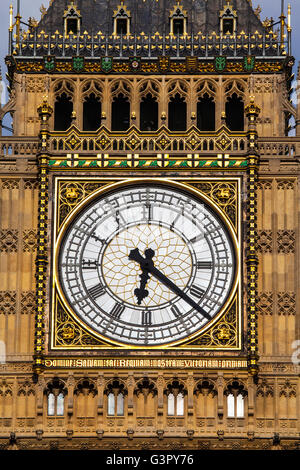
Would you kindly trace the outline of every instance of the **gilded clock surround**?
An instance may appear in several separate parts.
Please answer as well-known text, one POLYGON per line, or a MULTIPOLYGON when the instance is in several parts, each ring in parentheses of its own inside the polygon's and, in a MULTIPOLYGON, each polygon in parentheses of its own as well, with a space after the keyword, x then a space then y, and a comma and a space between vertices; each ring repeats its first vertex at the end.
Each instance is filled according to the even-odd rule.
POLYGON ((167 346, 155 346, 143 347, 142 349, 168 349, 177 348, 187 350, 241 350, 241 322, 242 310, 240 290, 240 277, 241 227, 240 178, 221 179, 215 178, 183 178, 163 179, 159 178, 151 179, 147 178, 141 179, 136 178, 126 179, 119 178, 106 180, 102 178, 86 179, 62 178, 56 177, 55 182, 55 205, 54 228, 55 238, 53 242, 54 250, 53 257, 55 261, 53 267, 54 276, 52 296, 52 335, 51 346, 52 350, 117 349, 141 349, 141 347, 129 346, 109 341, 86 326, 76 316, 67 302, 59 284, 57 272, 59 245, 70 222, 83 207, 101 194, 113 189, 151 182, 164 186, 184 189, 205 200, 219 214, 229 230, 234 241, 236 262, 236 273, 230 295, 217 317, 199 332, 183 341, 167 346))
MULTIPOLYGON (((293 345, 299 338, 299 159, 300 149, 299 110, 291 100, 294 60, 291 56, 291 13, 286 26, 285 9, 281 11, 279 35, 271 20, 261 21, 250 0, 240 0, 236 6, 237 30, 224 36, 221 32, 220 13, 228 2, 180 0, 187 13, 187 34, 173 37, 160 25, 163 13, 167 19, 176 1, 124 0, 133 17, 129 37, 113 36, 107 21, 120 2, 113 0, 104 5, 115 6, 100 16, 83 7, 80 12, 82 23, 77 35, 65 34, 63 18, 66 7, 66 0, 51 0, 40 22, 30 19, 28 33, 21 26, 21 11, 11 17, 7 63, 10 100, 0 111, 0 119, 10 112, 13 119, 13 136, 0 136, 0 248, 1 254, 0 339, 7 347, 7 362, 0 364, 0 449, 50 449, 161 450, 256 449, 299 449, 299 365, 292 362, 293 345), (203 330, 198 344, 151 350, 121 349, 116 345, 99 349, 99 340, 83 327, 74 323, 74 318, 64 305, 52 306, 52 243, 75 207, 97 190, 102 178, 104 184, 134 178, 160 178, 175 180, 181 177, 196 183, 201 178, 200 191, 224 211, 228 224, 237 225, 235 202, 228 197, 229 178, 240 180, 241 299, 225 314, 219 330, 203 330), (128 130, 112 131, 112 104, 118 84, 128 98, 130 109, 128 130), (178 91, 187 104, 186 131, 170 130, 168 103, 178 91), (102 103, 98 130, 85 131, 83 103, 92 90, 102 103), (55 105, 63 90, 73 105, 72 121, 67 130, 54 130, 55 105), (143 132, 140 105, 149 90, 158 104, 157 129, 143 132), (203 131, 198 121, 198 104, 206 92, 215 104, 215 131, 203 131), (235 92, 244 104, 244 131, 234 131, 227 120, 226 105, 235 92), (235 325, 236 311, 241 305, 241 347, 230 349, 228 323, 235 325), (109 415, 108 396, 112 393, 124 397, 124 416, 109 415), (169 415, 168 400, 170 395, 176 398, 182 390, 184 397, 184 416, 169 415), (242 398, 245 415, 232 417, 228 412, 228 398, 242 398), (55 402, 63 397, 64 414, 52 416, 48 412, 48 399, 54 395, 55 402), (59 202, 53 187, 56 176, 65 184, 61 194, 61 211, 57 213, 55 234, 53 215, 59 202), (57 349, 51 348, 51 308, 57 312, 57 349), (296 136, 289 135, 289 116, 295 117, 296 136), (212 182, 214 178, 226 185, 212 193, 212 182), (210 8, 196 10, 197 5, 204 4, 210 8), (149 8, 153 10, 152 23, 148 14, 149 8), (200 33, 203 24, 207 32, 200 33), (213 343, 215 349, 205 349, 213 343)), ((105 1, 93 0, 93 7, 102 12, 105 1)))

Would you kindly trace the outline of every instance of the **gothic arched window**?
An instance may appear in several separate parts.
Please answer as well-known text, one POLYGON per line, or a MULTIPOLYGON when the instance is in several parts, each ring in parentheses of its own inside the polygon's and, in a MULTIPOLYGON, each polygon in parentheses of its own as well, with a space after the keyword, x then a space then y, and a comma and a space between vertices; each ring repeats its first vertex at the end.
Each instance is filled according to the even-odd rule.
POLYGON ((236 381, 234 381, 230 384, 225 392, 226 397, 227 415, 228 418, 245 418, 245 399, 247 396, 247 392, 242 384, 236 381))
POLYGON ((178 416, 176 417, 184 416, 185 404, 185 398, 186 392, 184 389, 184 385, 180 383, 175 379, 171 384, 169 384, 165 393, 167 396, 167 412, 168 416, 178 416))
POLYGON ((83 104, 83 131, 96 131, 101 125, 101 104, 100 97, 95 95, 95 93, 91 93, 90 95, 85 97, 83 104))
POLYGON ((121 93, 114 97, 112 104, 112 120, 111 127, 112 131, 125 131, 129 128, 130 124, 130 105, 128 97, 121 93))
POLYGON ((55 102, 54 109, 54 131, 65 131, 70 127, 72 123, 73 103, 71 97, 64 92, 59 96, 57 97, 55 102))
POLYGON ((81 21, 81 17, 80 13, 76 8, 73 1, 72 1, 65 12, 64 17, 64 28, 65 34, 69 35, 71 33, 76 34, 76 35, 80 33, 81 21))
POLYGON ((221 12, 220 10, 220 33, 223 35, 229 34, 231 35, 236 34, 237 26, 237 13, 229 3, 228 1, 227 4, 221 12))
POLYGON ((184 97, 181 97, 179 93, 176 93, 174 97, 173 95, 170 99, 168 107, 168 126, 171 131, 185 131, 187 126, 186 122, 187 116, 187 105, 184 97))
POLYGON ((226 118, 226 124, 229 129, 233 131, 244 131, 244 103, 242 98, 235 93, 233 93, 227 100, 225 108, 226 118))
POLYGON ((155 96, 154 98, 149 92, 147 96, 143 97, 140 105, 140 129, 143 131, 153 131, 157 130, 158 126, 158 103, 155 96))
POLYGON ((47 412, 48 416, 53 416, 57 413, 55 413, 56 409, 55 397, 54 393, 49 393, 47 399, 47 412))
POLYGON ((46 391, 45 389, 45 394, 47 398, 47 416, 64 416, 65 406, 64 407, 65 395, 67 394, 67 390, 64 383, 60 379, 54 378, 47 386, 46 391))
POLYGON ((206 93, 197 101, 197 126, 200 131, 215 131, 215 103, 213 97, 211 97, 206 93))
POLYGON ((187 13, 179 3, 180 2, 177 2, 177 6, 176 4, 173 9, 170 13, 170 34, 173 35, 182 35, 187 34, 187 13))
POLYGON ((124 386, 121 382, 117 380, 113 380, 112 382, 107 385, 106 393, 107 397, 107 416, 124 416, 125 408, 125 396, 127 392, 124 387, 124 386))
POLYGON ((123 1, 121 1, 121 5, 119 5, 113 16, 114 23, 113 26, 113 35, 116 36, 126 35, 130 34, 130 12, 128 11, 126 6, 125 6, 123 1))

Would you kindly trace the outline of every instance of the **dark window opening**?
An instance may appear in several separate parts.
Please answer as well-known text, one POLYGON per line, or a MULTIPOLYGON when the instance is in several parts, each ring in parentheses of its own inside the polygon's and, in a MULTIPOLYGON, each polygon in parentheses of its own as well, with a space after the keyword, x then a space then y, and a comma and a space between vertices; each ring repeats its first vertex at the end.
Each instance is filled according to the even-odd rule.
POLYGON ((86 98, 83 104, 83 131, 96 131, 101 125, 101 103, 99 97, 96 97, 94 93, 86 98))
POLYGON ((185 101, 183 97, 181 97, 178 93, 173 97, 172 97, 169 103, 168 110, 168 117, 169 115, 168 124, 170 131, 185 131, 186 129, 187 106, 185 101))
POLYGON ((112 131, 125 131, 129 128, 130 122, 130 104, 127 97, 120 94, 114 98, 112 105, 112 131))
POLYGON ((72 120, 73 104, 70 97, 65 94, 67 93, 62 93, 57 99, 55 103, 54 110, 54 131, 64 131, 68 129, 72 124, 72 120))
POLYGON ((223 34, 229 33, 232 34, 234 33, 234 20, 232 19, 223 19, 223 34))
POLYGON ((79 33, 78 32, 78 20, 76 19, 67 19, 67 34, 69 34, 71 32, 75 34, 79 33))
POLYGON ((200 131, 215 131, 215 103, 212 97, 206 94, 197 102, 197 126, 200 131))
POLYGON ((184 32, 184 20, 182 19, 173 19, 173 34, 176 35, 182 35, 184 32))
POLYGON ((140 129, 143 131, 154 131, 158 129, 158 104, 154 97, 150 93, 147 96, 143 98, 140 104, 140 129))
POLYGON ((127 35, 128 33, 128 20, 126 19, 117 19, 117 23, 116 32, 118 35, 127 35))
POLYGON ((233 131, 244 131, 244 103, 241 97, 238 97, 235 92, 228 100, 226 103, 226 109, 225 107, 226 115, 226 124, 229 129, 233 131))

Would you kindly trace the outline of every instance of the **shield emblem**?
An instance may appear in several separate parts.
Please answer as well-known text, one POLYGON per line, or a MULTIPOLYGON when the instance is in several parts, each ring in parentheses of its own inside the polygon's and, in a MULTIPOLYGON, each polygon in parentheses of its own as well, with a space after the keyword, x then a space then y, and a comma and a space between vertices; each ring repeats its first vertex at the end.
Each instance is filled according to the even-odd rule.
POLYGON ((244 70, 248 72, 249 72, 253 71, 255 64, 255 57, 253 56, 246 56, 248 57, 244 57, 243 66, 244 64, 244 70))
POLYGON ((111 71, 112 70, 113 62, 113 58, 111 57, 102 57, 101 60, 101 67, 103 72, 107 73, 111 71))
POLYGON ((133 57, 135 58, 131 58, 130 61, 131 69, 134 71, 138 71, 140 69, 140 65, 141 59, 139 58, 133 57))
POLYGON ((198 71, 198 58, 193 56, 194 57, 190 56, 192 57, 186 57, 186 66, 187 72, 192 73, 194 73, 198 71))
POLYGON ((55 57, 53 56, 45 56, 44 59, 44 68, 49 72, 53 71, 55 68, 55 57))
POLYGON ((226 57, 222 56, 220 56, 215 58, 215 68, 217 72, 223 72, 225 69, 227 64, 227 60, 226 57))
POLYGON ((79 72, 83 70, 84 68, 84 57, 81 57, 77 56, 72 58, 72 63, 73 69, 75 72, 79 72))
POLYGON ((169 70, 170 64, 170 58, 165 56, 161 56, 163 57, 159 57, 158 61, 158 65, 161 72, 167 72, 169 70))

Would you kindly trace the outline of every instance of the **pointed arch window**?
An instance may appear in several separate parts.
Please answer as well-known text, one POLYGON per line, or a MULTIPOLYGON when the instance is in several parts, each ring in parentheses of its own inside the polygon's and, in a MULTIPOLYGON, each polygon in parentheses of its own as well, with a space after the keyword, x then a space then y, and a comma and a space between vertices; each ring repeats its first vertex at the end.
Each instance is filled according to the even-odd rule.
POLYGON ((230 0, 226 0, 226 5, 225 5, 223 10, 220 11, 220 31, 221 35, 231 34, 230 35, 236 34, 237 28, 237 14, 236 10, 233 9, 233 5, 230 4, 230 0))
POLYGON ((184 416, 184 394, 180 392, 177 396, 176 408, 176 412, 177 416, 184 416))
POLYGON ((96 131, 101 125, 101 104, 100 97, 95 95, 95 93, 91 93, 91 94, 85 97, 83 104, 83 131, 96 131))
POLYGON ((54 393, 49 393, 47 399, 47 408, 48 416, 54 416, 55 414, 55 397, 54 393))
POLYGON ((124 416, 125 408, 125 396, 127 392, 124 387, 124 385, 117 380, 112 381, 114 382, 109 383, 106 390, 107 400, 107 416, 124 416))
POLYGON ((123 393, 119 392, 117 396, 117 416, 124 416, 124 397, 123 393))
POLYGON ((197 126, 200 131, 215 131, 215 102, 213 98, 206 93, 197 101, 197 126))
POLYGON ((187 33, 187 13, 180 4, 178 0, 177 3, 174 7, 170 12, 170 34, 173 35, 186 35, 187 33))
POLYGON ((128 11, 126 6, 125 6, 123 1, 121 1, 121 3, 118 7, 113 16, 113 35, 115 36, 119 36, 126 35, 130 34, 130 24, 131 18, 130 11, 128 11))
POLYGON ((47 396, 47 415, 50 416, 64 416, 64 400, 65 398, 63 393, 61 392, 57 394, 53 392, 49 392, 47 396))
POLYGON ((109 393, 108 396, 108 415, 110 416, 114 416, 115 414, 115 397, 114 393, 109 393))
POLYGON ((57 96, 54 107, 54 131, 65 131, 70 127, 72 123, 73 103, 71 97, 64 92, 57 96))
POLYGON ((233 381, 228 387, 228 388, 225 392, 226 397, 227 413, 227 418, 245 418, 245 400, 247 396, 247 392, 244 388, 243 384, 236 381, 233 381))
POLYGON ((168 126, 171 131, 186 131, 187 109, 187 104, 184 97, 180 96, 180 94, 176 92, 175 96, 171 97, 168 107, 168 126))
POLYGON ((168 385, 168 389, 164 392, 167 396, 167 412, 168 416, 175 416, 179 417, 184 416, 185 406, 185 398, 186 392, 183 385, 176 380, 168 385))
POLYGON ((129 129, 130 123, 130 103, 128 97, 121 93, 114 97, 112 104, 112 131, 125 131, 129 129))
POLYGON ((74 1, 71 1, 64 13, 64 30, 66 35, 73 33, 74 34, 80 34, 81 22, 82 16, 81 18, 80 12, 77 8, 74 1))
POLYGON ((229 393, 227 397, 227 417, 230 418, 244 418, 245 415, 244 410, 244 396, 240 393, 236 395, 232 393, 229 393))
POLYGON ((226 124, 229 129, 233 131, 244 131, 244 103, 242 98, 235 93, 233 93, 227 100, 225 108, 226 118, 226 124))
POLYGON ((158 129, 158 103, 156 97, 154 97, 149 93, 143 97, 140 103, 140 129, 143 131, 154 131, 158 129))

